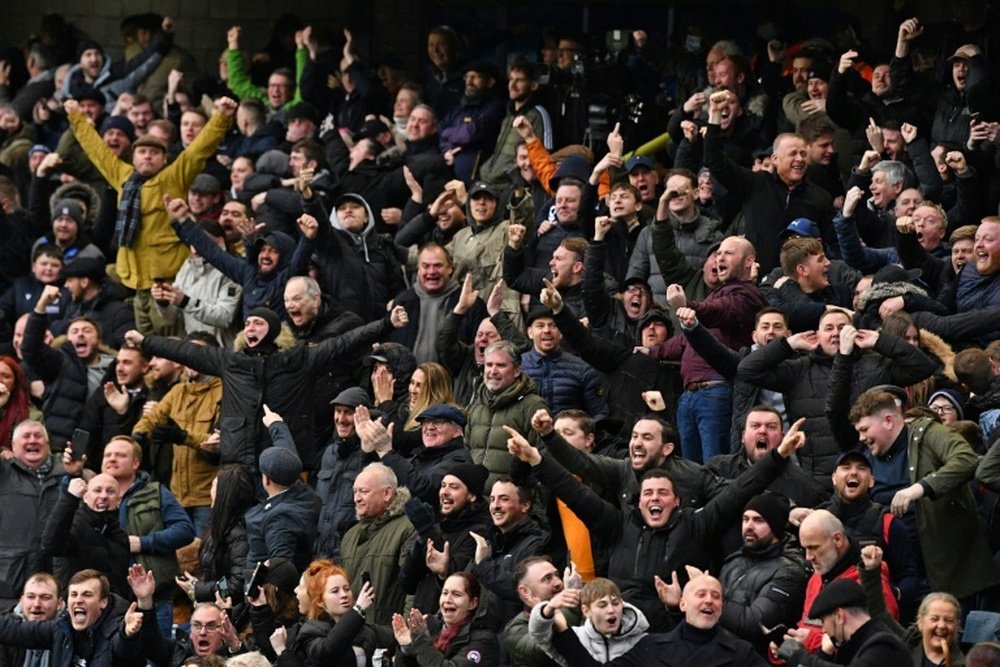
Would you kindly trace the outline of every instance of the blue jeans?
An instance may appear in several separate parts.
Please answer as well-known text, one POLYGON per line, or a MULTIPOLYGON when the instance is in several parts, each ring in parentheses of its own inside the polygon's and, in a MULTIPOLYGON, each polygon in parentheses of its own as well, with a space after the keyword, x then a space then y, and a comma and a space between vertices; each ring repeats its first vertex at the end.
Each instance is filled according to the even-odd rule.
POLYGON ((208 506, 187 507, 185 510, 194 525, 196 536, 204 539, 205 535, 212 512, 212 508, 208 506))
POLYGON ((677 423, 683 457, 701 464, 714 456, 729 451, 729 434, 732 406, 732 390, 728 384, 721 384, 694 391, 686 391, 681 394, 678 404, 677 423))

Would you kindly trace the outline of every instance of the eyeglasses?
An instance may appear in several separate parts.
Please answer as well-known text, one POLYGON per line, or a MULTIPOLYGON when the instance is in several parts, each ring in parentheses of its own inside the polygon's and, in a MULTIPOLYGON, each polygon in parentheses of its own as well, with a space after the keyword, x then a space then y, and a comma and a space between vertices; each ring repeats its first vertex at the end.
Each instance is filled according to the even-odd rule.
POLYGON ((196 622, 191 622, 191 628, 192 632, 197 633, 203 630, 207 632, 217 632, 220 628, 220 624, 215 622, 204 623, 196 622))
POLYGON ((425 428, 429 426, 432 426, 436 428, 440 428, 452 424, 452 422, 448 420, 444 419, 426 419, 421 422, 421 427, 425 428))
POLYGON ((935 405, 933 404, 929 406, 931 410, 939 414, 955 413, 956 411, 955 407, 951 405, 946 404, 940 405, 941 404, 935 405))

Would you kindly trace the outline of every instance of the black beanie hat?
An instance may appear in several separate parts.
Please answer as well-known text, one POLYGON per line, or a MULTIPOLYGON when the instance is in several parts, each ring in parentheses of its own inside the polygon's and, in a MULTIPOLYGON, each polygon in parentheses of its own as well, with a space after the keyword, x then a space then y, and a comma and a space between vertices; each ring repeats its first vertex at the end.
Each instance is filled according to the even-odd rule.
POLYGON ((790 511, 789 501, 783 496, 773 493, 762 493, 750 499, 744 510, 752 510, 760 514, 769 525, 774 535, 779 539, 784 534, 790 511))
POLYGON ((268 333, 260 343, 270 343, 274 341, 280 332, 281 326, 281 322, 277 315, 271 310, 265 307, 256 307, 247 313, 247 318, 252 317, 258 317, 264 319, 268 324, 268 333))
POLYGON ((483 497, 483 492, 489 473, 487 469, 482 465, 470 463, 461 463, 453 467, 446 472, 446 475, 451 475, 456 477, 467 487, 468 491, 474 495, 478 499, 483 497))

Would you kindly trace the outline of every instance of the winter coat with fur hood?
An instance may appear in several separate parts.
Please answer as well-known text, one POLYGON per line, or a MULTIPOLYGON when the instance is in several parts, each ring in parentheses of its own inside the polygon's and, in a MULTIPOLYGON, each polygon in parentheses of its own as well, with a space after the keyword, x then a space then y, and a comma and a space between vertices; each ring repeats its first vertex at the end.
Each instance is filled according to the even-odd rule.
POLYGON ((273 342, 261 342, 251 348, 246 346, 243 332, 238 335, 235 350, 206 347, 156 336, 146 337, 142 344, 144 353, 170 359, 206 374, 222 378, 223 390, 219 422, 221 464, 242 463, 256 470, 259 453, 272 442, 261 421, 265 403, 282 417, 289 427, 305 469, 312 470, 315 458, 313 426, 314 417, 311 411, 313 389, 316 378, 337 363, 342 357, 374 342, 391 326, 387 317, 328 339, 315 347, 296 342, 286 327, 273 342))

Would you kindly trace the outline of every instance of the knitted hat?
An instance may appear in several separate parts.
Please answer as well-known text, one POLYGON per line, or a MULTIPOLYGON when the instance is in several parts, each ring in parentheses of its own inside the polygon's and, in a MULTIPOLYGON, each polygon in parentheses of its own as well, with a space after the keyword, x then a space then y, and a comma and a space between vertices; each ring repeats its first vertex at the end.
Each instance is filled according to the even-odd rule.
POLYGON ((268 559, 268 572, 264 579, 264 583, 273 584, 280 590, 292 595, 300 580, 300 573, 292 561, 286 558, 277 557, 268 559))
POLYGON ((940 397, 945 399, 955 408, 957 420, 964 420, 964 411, 962 405, 962 399, 960 394, 954 390, 950 389, 940 389, 931 394, 926 405, 930 406, 936 398, 940 397))
POLYGON ((302 463, 299 457, 291 450, 276 446, 271 446, 262 452, 259 459, 259 468, 261 472, 279 485, 287 487, 293 485, 303 470, 302 463))
POLYGON ((468 491, 478 498, 482 497, 485 484, 489 475, 488 471, 484 466, 469 462, 457 464, 446 472, 446 475, 451 475, 457 478, 467 487, 468 491))
POLYGON ((85 51, 93 49, 99 51, 103 56, 104 50, 100 43, 90 38, 81 40, 77 45, 76 52, 76 58, 78 61, 85 51))
POLYGON ((70 217, 76 222, 78 226, 82 226, 84 222, 84 216, 83 209, 79 202, 73 199, 66 199, 60 200, 52 210, 52 222, 61 217, 66 216, 70 217))
POLYGON ((136 139, 134 126, 132 122, 125 116, 116 115, 107 117, 101 126, 101 133, 102 135, 111 129, 117 129, 127 136, 130 143, 134 143, 136 139))
POLYGON ((790 511, 789 502, 785 497, 774 493, 763 493, 755 496, 745 505, 745 510, 758 512, 769 525, 773 534, 778 537, 784 534, 790 511))
POLYGON ((268 325, 268 331, 261 343, 270 343, 277 337, 280 332, 281 324, 280 320, 277 315, 271 310, 265 307, 257 307, 248 312, 247 318, 252 317, 258 317, 264 319, 268 325))

